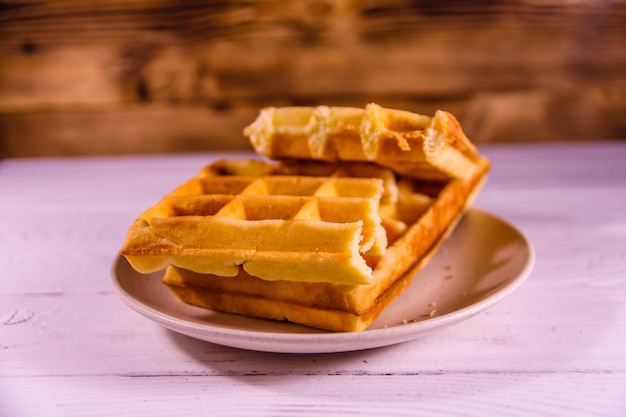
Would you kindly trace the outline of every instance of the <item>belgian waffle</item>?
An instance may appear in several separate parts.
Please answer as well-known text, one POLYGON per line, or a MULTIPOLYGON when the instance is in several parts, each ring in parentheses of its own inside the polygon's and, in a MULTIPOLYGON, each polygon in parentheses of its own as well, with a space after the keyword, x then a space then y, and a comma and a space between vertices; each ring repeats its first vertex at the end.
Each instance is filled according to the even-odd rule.
POLYGON ((136 270, 143 272, 165 269, 163 282, 184 302, 211 309, 254 317, 290 321, 330 331, 360 331, 366 329, 392 300, 401 293, 451 232, 482 186, 489 168, 489 161, 477 152, 451 114, 439 111, 432 117, 370 105, 363 109, 343 107, 266 108, 245 131, 258 154, 280 161, 249 160, 219 161, 209 165, 139 216, 131 226, 121 252, 136 270))
POLYGON ((481 156, 464 133, 457 119, 449 113, 439 110, 432 117, 394 109, 388 109, 370 102, 365 108, 320 106, 316 107, 268 107, 261 110, 256 120, 243 131, 257 152, 272 159, 295 158, 328 161, 372 161, 407 176, 424 179, 468 178, 474 175, 481 156))
MULTIPOLYGON (((382 311, 409 283, 412 277, 428 260, 453 227, 479 188, 488 166, 485 160, 481 168, 481 174, 466 180, 454 179, 444 182, 422 181, 396 175, 388 169, 367 163, 307 163, 291 161, 275 164, 252 161, 220 161, 201 170, 199 174, 179 187, 141 215, 131 227, 122 252, 137 270, 147 272, 168 266, 163 281, 182 301, 215 310, 277 320, 287 320, 330 331, 360 331, 368 327, 382 311), (350 249, 350 259, 354 261, 356 251, 363 262, 359 261, 360 280, 347 281, 343 263, 334 258, 330 261, 337 274, 319 274, 320 270, 307 264, 307 260, 320 258, 315 252, 298 253, 295 259, 307 266, 301 269, 294 264, 287 268, 277 268, 277 273, 284 273, 283 278, 254 276, 255 271, 240 265, 230 265, 227 271, 207 270, 208 261, 201 246, 214 238, 214 216, 233 202, 246 197, 254 184, 304 178, 313 183, 320 184, 357 183, 364 179, 372 197, 364 204, 361 190, 357 199, 372 220, 367 234, 377 243, 359 245, 359 249, 350 249), (215 184, 238 183, 238 195, 221 194, 224 190, 215 184), (215 197, 221 202, 214 208, 215 197), (212 202, 205 206, 207 197, 212 202), (385 236, 380 236, 381 226, 385 236), (199 224, 207 221, 206 227, 199 224)), ((279 263, 284 261, 283 250, 293 254, 290 242, 276 254, 279 263)), ((234 241, 227 241, 226 250, 237 249, 234 241)), ((308 240, 308 235, 299 237, 308 240)), ((278 195, 268 195, 271 199, 278 195)))
MULTIPOLYGON (((162 269, 171 264, 197 272, 229 276, 236 276, 241 268, 252 275, 266 280, 329 281, 352 284, 366 284, 372 280, 372 269, 366 262, 381 256, 387 247, 387 237, 379 213, 380 199, 383 193, 383 181, 376 178, 355 178, 335 176, 273 175, 210 175, 219 166, 223 168, 227 163, 223 162, 207 168, 142 214, 132 225, 122 252, 137 271, 147 273, 162 269)), ((268 166, 265 171, 278 174, 277 167, 268 166)), ((250 161, 250 165, 254 168, 259 165, 250 161)))

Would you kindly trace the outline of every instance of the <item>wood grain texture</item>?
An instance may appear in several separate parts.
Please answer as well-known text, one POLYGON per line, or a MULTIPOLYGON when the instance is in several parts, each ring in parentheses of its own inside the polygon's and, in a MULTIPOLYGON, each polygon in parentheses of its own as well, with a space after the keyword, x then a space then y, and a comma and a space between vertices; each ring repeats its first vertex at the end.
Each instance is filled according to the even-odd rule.
POLYGON ((577 141, 625 137, 626 125, 622 116, 626 110, 626 5, 625 1, 535 2, 526 0, 472 4, 457 1, 429 2, 391 1, 375 2, 310 0, 299 2, 257 1, 105 1, 101 0, 58 2, 19 0, 1 6, 0 14, 0 156, 148 153, 245 148, 240 132, 264 105, 325 104, 361 106, 368 102, 429 114, 441 107, 457 115, 475 142, 577 141))
POLYGON ((408 343, 367 351, 320 355, 286 355, 244 351, 210 344, 162 329, 125 306, 110 287, 110 266, 128 227, 138 213, 216 157, 249 157, 240 153, 71 158, 9 159, 0 162, 0 218, 11 220, 0 222, 0 263, 3 284, 0 289, 0 416, 24 417, 33 415, 76 416, 197 415, 199 410, 214 415, 306 416, 333 415, 534 416, 538 415, 621 416, 626 410, 626 369, 622 355, 626 349, 625 248, 626 147, 622 141, 568 144, 505 144, 480 146, 493 163, 493 171, 475 205, 511 222, 528 236, 537 252, 537 262, 529 280, 506 300, 464 323, 408 343))
POLYGON ((237 376, 201 376, 153 377, 147 385, 145 378, 130 378, 121 376, 61 378, 55 377, 17 378, 7 392, 13 398, 23 400, 18 404, 10 404, 4 409, 13 413, 6 415, 23 416, 52 411, 62 416, 67 409, 74 414, 89 417, 105 415, 132 416, 144 413, 148 410, 156 417, 169 415, 194 416, 200 412, 222 416, 340 416, 363 415, 409 416, 418 415, 444 416, 505 415, 514 417, 535 415, 608 416, 620 415, 624 408, 615 405, 616 387, 624 382, 619 376, 574 373, 566 374, 485 374, 479 372, 467 374, 424 373, 399 377, 380 375, 328 375, 308 378, 303 381, 298 377, 248 375, 244 397, 235 399, 223 393, 231 392, 243 383, 237 376), (22 401, 33 392, 40 393, 38 403, 22 401), (330 396, 325 386, 334 386, 335 393, 330 396), (474 385, 473 393, 466 393, 469 385, 474 385), (562 392, 555 393, 554 386, 561 386, 562 392), (159 404, 159 408, 146 407, 146 404, 159 404), (488 407, 483 404, 486 398, 490 403, 488 407))

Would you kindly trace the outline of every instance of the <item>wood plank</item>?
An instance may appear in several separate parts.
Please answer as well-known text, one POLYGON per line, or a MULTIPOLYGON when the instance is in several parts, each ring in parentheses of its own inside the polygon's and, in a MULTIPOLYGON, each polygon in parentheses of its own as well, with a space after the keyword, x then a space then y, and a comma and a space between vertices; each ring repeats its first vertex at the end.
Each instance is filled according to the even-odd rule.
MULTIPOLYGON (((619 295, 620 282, 590 285, 577 280, 567 280, 570 271, 563 271, 552 285, 529 281, 513 295, 487 311, 464 322, 410 342, 378 350, 337 354, 326 358, 313 354, 287 356, 228 348, 184 336, 160 327, 124 305, 111 289, 100 289, 108 284, 107 265, 101 265, 102 273, 83 276, 83 280, 99 281, 90 287, 86 283, 64 291, 58 284, 56 291, 21 293, 15 287, 12 293, 0 294, 2 309, 0 313, 0 347, 3 351, 3 366, 0 370, 0 378, 72 375, 93 376, 205 375, 222 376, 245 376, 253 371, 246 367, 245 359, 251 357, 255 360, 253 372, 257 375, 290 376, 322 376, 332 372, 336 375, 418 375, 422 373, 437 373, 444 366, 450 373, 538 373, 575 372, 579 369, 626 374, 622 359, 626 336, 620 331, 626 302, 619 295), (93 362, 94 357, 117 358, 114 362, 93 362), (489 362, 480 357, 482 348, 489 351, 489 362), (554 288, 561 298, 555 303, 554 288), (160 357, 158 361, 145 360, 151 357, 160 357), (421 356, 413 357, 417 348, 421 356), (580 297, 582 287, 586 297, 580 297), (567 346, 560 351, 554 347, 567 346)), ((536 271, 536 276, 552 276, 553 271, 542 269, 536 271)), ((50 271, 58 279, 59 271, 50 271)))
POLYGON ((345 375, 273 376, 255 375, 254 367, 258 360, 250 360, 249 376, 220 376, 194 375, 138 377, 57 377, 17 378, 0 385, 6 398, 0 406, 0 410, 13 417, 27 417, 35 415, 78 416, 85 417, 107 415, 134 417, 138 415, 169 416, 174 409, 177 416, 198 416, 198 409, 207 415, 277 417, 331 415, 335 416, 364 415, 405 416, 410 415, 454 415, 463 416, 508 415, 513 416, 536 415, 564 415, 579 417, 593 415, 620 416, 624 405, 621 389, 626 381, 623 373, 600 374, 575 372, 559 374, 511 373, 505 374, 426 372, 416 375, 395 376, 345 375), (32 392, 38 392, 38 401, 32 401, 32 392))
POLYGON ((456 114, 476 142, 586 140, 626 137, 626 83, 626 47, 626 2, 553 2, 549 5, 528 1, 475 4, 390 1, 378 2, 228 2, 117 1, 55 2, 20 0, 2 9, 0 35, 0 157, 242 149, 241 128, 255 117, 251 109, 267 105, 309 104, 362 105, 370 101, 427 114, 441 107, 456 114))
MULTIPOLYGON (((0 157, 79 155, 143 154, 175 152, 197 152, 223 150, 247 150, 251 147, 243 135, 243 128, 256 118, 259 108, 265 105, 289 105, 285 100, 266 100, 224 108, 201 105, 184 105, 154 104, 95 107, 84 109, 74 107, 5 113, 0 113, 0 157)), ((387 107, 404 109, 424 114, 433 114, 436 109, 446 109, 458 117, 469 137, 476 143, 498 142, 578 141, 626 137, 626 121, 622 116, 626 111, 626 83, 622 95, 618 94, 622 86, 617 86, 610 92, 606 86, 591 86, 573 91, 532 90, 524 92, 485 93, 476 95, 466 100, 444 100, 414 101, 405 98, 395 99, 385 95, 362 97, 358 100, 333 100, 334 104, 362 106, 370 99, 387 107)), ((305 104, 318 104, 313 101, 305 104)))
POLYGON ((211 110, 203 107, 153 105, 155 106, 125 106, 120 109, 50 111, 0 114, 0 157, 48 156, 92 154, 123 154, 140 153, 147 154, 215 150, 247 150, 252 148, 243 136, 242 129, 256 117, 257 109, 245 107, 224 112, 211 110))
MULTIPOLYGON (((197 85, 217 83, 222 99, 271 95, 316 95, 388 92, 394 94, 461 94, 484 88, 522 88, 559 85, 569 86, 591 81, 624 80, 622 68, 626 60, 626 30, 621 23, 626 12, 626 5, 619 2, 601 6, 594 3, 565 3, 548 8, 538 5, 515 3, 471 7, 453 4, 439 8, 394 2, 375 6, 365 4, 342 8, 326 5, 327 10, 312 14, 295 5, 286 7, 279 2, 255 2, 242 6, 228 2, 203 6, 193 3, 175 6, 172 2, 149 3, 138 1, 129 3, 92 1, 66 3, 32 2, 7 12, 0 38, 0 47, 9 82, 14 75, 7 60, 49 54, 51 64, 58 49, 76 50, 62 64, 69 69, 77 64, 75 57, 85 52, 84 63, 98 62, 85 51, 103 45, 117 50, 97 65, 110 67, 119 84, 141 73, 151 62, 171 59, 170 52, 174 49, 195 68, 165 66, 160 70, 178 78, 195 77, 197 85)), ((199 90, 193 94, 203 97, 212 92, 199 90)), ((68 85, 76 79, 68 72, 68 85)), ((147 78, 164 76, 160 74, 147 74, 147 78)), ((24 67, 14 71, 22 75, 24 67)))

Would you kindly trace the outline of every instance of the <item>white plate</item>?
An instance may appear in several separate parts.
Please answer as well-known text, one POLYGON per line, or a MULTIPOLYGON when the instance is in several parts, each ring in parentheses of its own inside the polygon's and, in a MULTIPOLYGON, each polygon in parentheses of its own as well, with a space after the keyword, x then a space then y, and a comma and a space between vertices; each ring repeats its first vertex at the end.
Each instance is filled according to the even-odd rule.
POLYGON ((114 286, 123 301, 134 310, 168 329, 202 340, 232 347, 261 351, 289 353, 324 353, 360 350, 385 346, 412 340, 467 319, 497 303, 521 285, 531 272, 534 262, 534 250, 523 234, 506 222, 483 211, 472 209, 464 217, 427 266, 415 276, 411 285, 383 313, 365 332, 330 333, 291 323, 257 319, 216 312, 182 303, 161 282, 161 274, 142 275, 133 270, 124 257, 117 257, 112 272, 114 286))

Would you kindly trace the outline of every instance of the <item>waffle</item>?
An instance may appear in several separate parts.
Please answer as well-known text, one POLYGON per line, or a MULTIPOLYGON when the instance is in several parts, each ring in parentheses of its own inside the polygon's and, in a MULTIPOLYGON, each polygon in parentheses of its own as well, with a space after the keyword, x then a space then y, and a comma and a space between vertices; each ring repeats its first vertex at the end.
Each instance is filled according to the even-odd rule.
MULTIPOLYGON (((357 178, 334 176, 276 175, 215 175, 218 166, 224 169, 225 162, 207 168, 142 214, 132 225, 122 252, 137 271, 148 273, 173 265, 197 272, 233 277, 242 269, 253 276, 268 280, 327 281, 350 284, 368 284, 372 279, 372 269, 368 264, 383 254, 387 246, 387 237, 379 212, 380 201, 383 191, 383 180, 376 178, 357 178)), ((279 174, 278 167, 267 165, 263 170, 279 174)), ((258 163, 250 162, 253 168, 259 167, 258 163)), ((242 164, 238 163, 231 171, 240 168, 242 164)))
MULTIPOLYGON (((468 180, 454 179, 443 183, 399 177, 389 170, 365 163, 318 164, 289 162, 273 165, 249 161, 261 175, 257 178, 241 172, 247 162, 222 161, 206 167, 194 178, 186 182, 141 215, 130 228, 127 240, 121 252, 138 271, 148 272, 168 266, 163 281, 182 301, 215 310, 269 319, 286 320, 330 331, 361 331, 368 327, 382 311, 409 283, 415 272, 426 263, 451 230, 479 188, 484 175, 468 180), (372 215, 374 220, 371 234, 378 240, 379 248, 366 250, 363 244, 358 251, 366 265, 364 281, 345 282, 345 274, 309 274, 305 280, 297 277, 302 271, 296 268, 277 269, 288 274, 278 281, 274 275, 265 280, 243 266, 234 267, 226 273, 206 272, 207 261, 190 240, 173 242, 170 238, 174 229, 179 237, 203 241, 205 234, 213 234, 197 223, 209 219, 203 200, 209 187, 215 193, 216 179, 253 184, 258 180, 266 181, 268 174, 272 178, 313 178, 325 184, 334 183, 342 179, 374 181, 378 186, 371 200, 378 203, 378 216, 372 215), (176 222, 157 230, 152 228, 163 220, 176 222), (386 236, 378 236, 379 225, 383 227, 386 236)), ((231 202, 247 194, 242 192, 237 196, 218 194, 212 195, 231 202)), ((488 166, 485 161, 481 169, 484 174, 488 166)), ((306 257, 297 259, 306 263, 306 257)), ((339 262, 334 268, 343 268, 339 262)), ((210 207, 210 213, 217 207, 210 207)))
POLYGON ((257 119, 243 130, 258 154, 274 159, 293 158, 326 161, 371 161, 407 176, 423 179, 471 178, 479 167, 480 155, 464 133, 459 123, 454 116, 447 112, 439 110, 432 117, 400 110, 388 109, 372 103, 363 108, 318 106, 314 107, 269 107, 261 110, 257 119))
POLYGON ((371 105, 363 109, 336 107, 263 109, 257 119, 244 131, 259 154, 275 160, 220 160, 205 167, 144 212, 132 224, 120 253, 141 273, 165 269, 163 281, 182 302, 220 311, 267 319, 285 320, 329 331, 360 331, 366 329, 409 283, 447 237, 479 191, 489 168, 489 161, 477 153, 451 115, 438 111, 433 118, 371 105))

